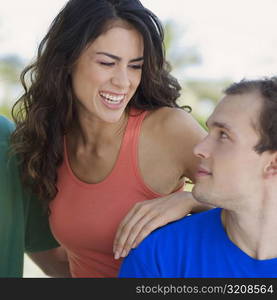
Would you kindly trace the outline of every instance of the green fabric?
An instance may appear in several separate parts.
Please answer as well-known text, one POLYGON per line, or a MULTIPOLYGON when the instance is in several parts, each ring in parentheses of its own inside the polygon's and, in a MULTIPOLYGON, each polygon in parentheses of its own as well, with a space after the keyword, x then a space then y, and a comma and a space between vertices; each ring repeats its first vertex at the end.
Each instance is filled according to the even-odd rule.
POLYGON ((58 246, 50 231, 47 216, 43 211, 38 200, 32 197, 23 191, 15 159, 10 157, 8 153, 9 143, 9 137, 14 127, 13 123, 0 115, 0 277, 22 277, 23 273, 23 269, 24 251, 30 252, 47 250, 58 246))

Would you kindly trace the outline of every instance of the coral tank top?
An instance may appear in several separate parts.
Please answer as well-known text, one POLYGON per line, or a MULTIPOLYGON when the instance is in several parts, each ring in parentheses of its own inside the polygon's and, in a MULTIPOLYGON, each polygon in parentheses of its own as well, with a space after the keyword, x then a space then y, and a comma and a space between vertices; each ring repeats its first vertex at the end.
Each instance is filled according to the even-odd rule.
POLYGON ((139 111, 132 109, 130 113, 121 144, 121 146, 117 160, 110 174, 100 183, 90 184, 83 182, 76 177, 70 168, 66 147, 64 147, 64 160, 58 171, 58 183, 57 181, 58 192, 56 197, 50 204, 50 225, 53 233, 58 242, 67 250, 71 271, 73 277, 117 277, 121 259, 115 260, 112 250, 115 234, 119 224, 124 217, 133 206, 137 202, 164 196, 153 191, 143 180, 138 165, 138 142, 142 123, 147 113, 146 111, 139 111))

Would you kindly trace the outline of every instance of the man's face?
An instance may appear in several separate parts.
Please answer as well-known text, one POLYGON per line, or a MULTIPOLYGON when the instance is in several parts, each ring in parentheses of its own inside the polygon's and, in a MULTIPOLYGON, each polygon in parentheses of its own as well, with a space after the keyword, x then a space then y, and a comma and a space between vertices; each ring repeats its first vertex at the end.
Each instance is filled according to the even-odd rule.
POLYGON ((251 201, 251 196, 257 196, 262 190, 262 182, 265 159, 264 155, 254 151, 254 147, 258 142, 260 138, 258 130, 258 119, 262 104, 264 100, 258 94, 253 92, 240 95, 229 95, 224 97, 208 120, 207 125, 209 129, 209 133, 194 149, 194 154, 200 158, 199 168, 196 174, 196 183, 193 189, 193 195, 197 200, 214 206, 232 209, 239 209, 245 206, 246 202, 251 201))

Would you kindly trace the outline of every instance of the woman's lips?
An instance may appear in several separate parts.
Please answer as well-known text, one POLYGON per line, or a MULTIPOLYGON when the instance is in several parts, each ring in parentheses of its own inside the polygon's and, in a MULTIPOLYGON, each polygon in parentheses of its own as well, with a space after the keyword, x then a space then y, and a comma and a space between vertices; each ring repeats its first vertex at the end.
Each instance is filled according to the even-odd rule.
POLYGON ((101 99, 103 104, 110 109, 115 110, 122 108, 125 104, 126 94, 115 94, 107 93, 101 92, 103 93, 99 93, 101 99))

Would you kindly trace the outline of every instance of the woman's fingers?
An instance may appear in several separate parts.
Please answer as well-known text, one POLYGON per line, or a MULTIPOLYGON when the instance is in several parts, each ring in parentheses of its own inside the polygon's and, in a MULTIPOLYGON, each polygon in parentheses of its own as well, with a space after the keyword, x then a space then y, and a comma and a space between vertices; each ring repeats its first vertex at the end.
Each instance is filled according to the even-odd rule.
POLYGON ((190 213, 194 205, 194 201, 190 192, 178 192, 173 194, 163 197, 145 201, 137 203, 130 211, 122 221, 119 226, 116 234, 113 249, 115 254, 115 258, 124 257, 129 253, 130 249, 135 247, 149 234, 154 230, 172 221, 174 221, 190 213))
POLYGON ((161 217, 156 216, 155 212, 151 211, 150 211, 140 219, 137 223, 133 225, 125 242, 122 249, 121 256, 124 257, 128 254, 131 249, 135 247, 135 246, 143 239, 141 238, 146 236, 151 232, 158 227, 163 225, 161 221, 161 217))
POLYGON ((122 253, 125 255, 121 257, 127 256, 129 252, 132 248, 136 248, 143 239, 148 236, 151 232, 167 223, 164 218, 160 215, 154 217, 147 222, 147 218, 143 218, 136 226, 136 230, 134 227, 134 234, 129 236, 128 240, 127 240, 122 253))
POLYGON ((128 240, 133 239, 134 232, 134 226, 148 213, 149 209, 149 205, 145 205, 144 202, 140 202, 135 205, 129 212, 122 221, 119 226, 116 233, 114 241, 113 251, 115 255, 116 260, 121 254, 123 250, 125 244, 127 240, 130 236, 131 234, 131 238, 128 240))

